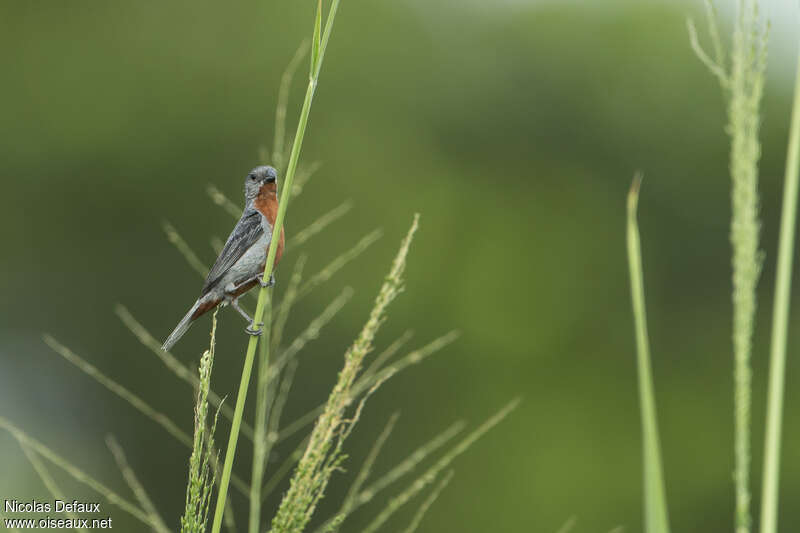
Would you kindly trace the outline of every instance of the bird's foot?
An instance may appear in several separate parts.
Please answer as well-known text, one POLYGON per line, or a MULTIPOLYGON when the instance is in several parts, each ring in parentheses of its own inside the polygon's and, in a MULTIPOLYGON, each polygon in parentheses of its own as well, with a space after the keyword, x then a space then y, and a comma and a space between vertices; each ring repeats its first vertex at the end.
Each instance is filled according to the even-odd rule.
POLYGON ((266 283, 261 275, 258 277, 258 281, 262 288, 269 288, 275 285, 275 279, 274 272, 266 283))
POLYGON ((252 336, 261 336, 263 333, 263 328, 264 324, 262 323, 257 323, 254 328, 253 325, 251 325, 245 328, 246 333, 247 333, 252 336))

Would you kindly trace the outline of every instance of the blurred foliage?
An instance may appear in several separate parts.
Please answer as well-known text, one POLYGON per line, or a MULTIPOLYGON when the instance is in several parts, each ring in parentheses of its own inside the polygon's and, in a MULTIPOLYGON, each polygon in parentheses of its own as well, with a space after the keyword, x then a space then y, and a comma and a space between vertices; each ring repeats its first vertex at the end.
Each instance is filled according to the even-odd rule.
MULTIPOLYGON (((284 419, 290 421, 319 404, 326 396, 413 211, 422 212, 421 228, 408 260, 407 285, 376 345, 385 347, 408 327, 416 330, 409 349, 457 327, 462 339, 419 367, 398 376, 375 396, 348 446, 354 460, 363 458, 397 406, 403 414, 374 469, 381 472, 460 417, 480 422, 515 395, 525 396, 518 410, 455 463, 455 477, 425 517, 420 531, 556 531, 570 516, 578 516, 574 532, 641 529, 641 467, 633 334, 624 253, 624 196, 634 170, 645 172, 640 215, 655 383, 671 522, 676 531, 731 531, 733 512, 733 433, 728 230, 729 186, 723 104, 717 85, 690 51, 684 20, 700 6, 677 3, 495 3, 395 2, 345 1, 341 7, 302 157, 324 164, 288 214, 287 235, 349 198, 354 206, 346 216, 301 247, 310 257, 305 271, 313 273, 376 226, 387 235, 335 278, 300 301, 284 338, 297 334, 347 284, 357 289, 353 300, 302 356, 284 419)), ((225 237, 233 224, 230 215, 207 199, 208 183, 239 200, 242 176, 256 163, 259 145, 268 145, 280 75, 305 33, 315 2, 166 3, 150 1, 104 3, 6 2, 0 5, 1 102, 0 173, 3 178, 0 335, 0 413, 120 492, 126 489, 103 442, 108 431, 118 436, 130 464, 170 525, 178 523, 189 457, 186 448, 50 351, 40 338, 47 331, 191 430, 193 394, 120 324, 111 309, 121 302, 154 334, 165 336, 196 295, 200 282, 160 231, 163 220, 171 222, 207 264, 215 258, 208 236, 225 237)), ((782 72, 792 66, 771 55, 763 130, 762 197, 765 262, 754 349, 754 480, 760 479, 768 325, 789 102, 782 72)), ((42 498, 48 495, 13 438, 0 433, 0 497, 42 498)), ((221 312, 214 381, 217 392, 234 394, 246 342, 239 316, 221 312)), ((793 416, 798 368, 788 365, 782 499, 791 502, 800 494, 799 424, 793 416)), ((209 322, 195 325, 175 351, 185 362, 196 365, 207 340, 209 322)), ((320 516, 336 511, 353 471, 334 479, 320 516)), ((800 509, 783 505, 780 524, 789 531, 800 524, 800 509)), ((288 254, 277 277, 280 291, 301 248, 288 254)), ((364 506, 353 518, 352 527, 369 524, 377 507, 364 506)), ((303 80, 296 81, 289 116, 295 117, 303 80)), ((116 512, 116 528, 130 530, 135 522, 116 512)), ((60 488, 77 498, 84 494, 59 476, 60 488)), ((397 515, 397 528, 413 520, 411 509, 397 515)), ((800 342, 800 328, 790 331, 790 350, 800 342)), ((291 452, 297 441, 278 446, 279 455, 291 452)))

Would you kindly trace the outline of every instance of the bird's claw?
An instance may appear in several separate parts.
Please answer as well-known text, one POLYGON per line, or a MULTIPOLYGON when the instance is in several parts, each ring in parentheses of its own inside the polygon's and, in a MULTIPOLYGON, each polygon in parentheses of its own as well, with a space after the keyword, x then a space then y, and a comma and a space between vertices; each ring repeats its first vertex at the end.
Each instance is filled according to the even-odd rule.
POLYGON ((252 325, 246 327, 245 329, 246 333, 247 333, 252 336, 261 336, 263 333, 263 328, 264 324, 262 323, 257 323, 254 328, 252 325))
POLYGON ((265 282, 261 276, 258 277, 258 281, 259 283, 262 288, 269 288, 275 285, 275 279, 274 274, 272 274, 269 279, 269 280, 265 282))

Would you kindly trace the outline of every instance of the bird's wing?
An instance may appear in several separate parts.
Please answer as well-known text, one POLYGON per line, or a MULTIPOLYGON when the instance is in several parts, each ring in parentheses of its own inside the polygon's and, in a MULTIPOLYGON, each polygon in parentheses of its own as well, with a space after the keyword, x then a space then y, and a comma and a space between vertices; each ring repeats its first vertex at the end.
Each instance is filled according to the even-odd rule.
POLYGON ((262 215, 255 209, 246 209, 229 237, 216 261, 209 272, 201 292, 202 295, 206 294, 243 255, 249 248, 259 240, 263 233, 261 222, 262 215))

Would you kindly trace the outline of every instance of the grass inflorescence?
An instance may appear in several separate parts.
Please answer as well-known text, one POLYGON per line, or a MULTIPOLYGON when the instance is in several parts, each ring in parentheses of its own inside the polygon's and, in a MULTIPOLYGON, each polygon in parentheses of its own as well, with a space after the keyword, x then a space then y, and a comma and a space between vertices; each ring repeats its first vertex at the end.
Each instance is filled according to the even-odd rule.
POLYGON ((209 396, 211 377, 214 361, 214 354, 216 341, 215 336, 217 320, 215 311, 212 321, 210 347, 202 356, 200 362, 198 388, 195 409, 193 447, 189 462, 189 470, 184 513, 181 519, 181 533, 202 533, 206 531, 211 496, 216 477, 218 454, 215 450, 214 438, 219 410, 215 413, 209 427, 209 396))
POLYGON ((730 162, 731 184, 731 210, 730 237, 732 248, 732 277, 734 372, 735 468, 734 475, 736 491, 736 528, 738 533, 748 533, 751 526, 750 500, 751 422, 751 356, 757 297, 756 290, 762 266, 762 254, 759 249, 760 220, 759 216, 758 165, 761 153, 759 137, 761 109, 766 67, 767 31, 759 22, 758 5, 755 0, 739 0, 734 25, 730 58, 730 64, 717 26, 716 15, 710 1, 706 3, 707 20, 714 53, 712 58, 700 45, 694 25, 689 21, 690 41, 697 55, 718 79, 728 104, 728 133, 731 138, 730 162))

